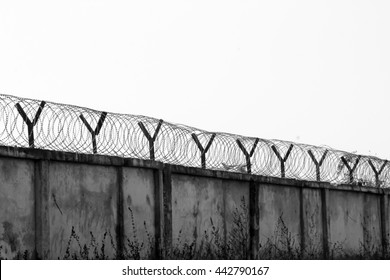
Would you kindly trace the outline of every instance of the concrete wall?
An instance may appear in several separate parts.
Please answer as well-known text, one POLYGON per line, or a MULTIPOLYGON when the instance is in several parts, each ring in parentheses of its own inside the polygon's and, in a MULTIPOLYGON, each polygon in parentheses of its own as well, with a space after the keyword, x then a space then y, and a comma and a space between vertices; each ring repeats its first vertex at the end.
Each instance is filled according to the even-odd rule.
POLYGON ((179 250, 183 250, 183 246, 193 244, 195 252, 200 258, 207 249, 206 244, 212 240, 216 241, 215 247, 221 244, 219 242, 234 242, 234 234, 248 239, 249 231, 249 210, 248 206, 249 200, 249 182, 231 181, 225 180, 174 174, 172 178, 172 229, 173 247, 179 250), (242 223, 244 227, 243 232, 239 231, 243 228, 237 228, 237 223, 242 223))
POLYGON ((0 258, 109 258, 152 259, 165 258, 341 258, 364 257, 373 258, 388 257, 388 244, 390 217, 389 190, 346 185, 336 186, 329 184, 215 171, 169 165, 151 161, 92 155, 83 155, 50 151, 4 147, 0 147, 0 258))
POLYGON ((383 241, 387 242, 384 247, 389 251, 385 252, 387 251, 384 252, 388 254, 390 253, 390 205, 389 201, 390 199, 390 195, 386 194, 382 197, 381 204, 381 225, 382 235, 383 241))
POLYGON ((330 221, 330 238, 332 245, 331 252, 337 256, 343 254, 352 255, 367 251, 381 251, 382 241, 381 235, 380 200, 380 195, 362 193, 337 191, 335 190, 330 192, 329 212, 331 217, 330 221))
MULTIPOLYGON (((277 186, 265 184, 260 187, 259 193, 260 221, 259 220, 260 228, 260 242, 263 246, 263 250, 268 249, 270 245, 276 245, 278 249, 285 251, 291 250, 295 252, 300 249, 301 230, 300 229, 300 189, 295 187, 283 186, 277 186)), ((276 252, 271 252, 270 257, 273 257, 276 252)))
POLYGON ((323 228, 322 204, 323 204, 321 197, 321 189, 314 189, 306 188, 302 190, 302 203, 301 207, 302 214, 300 222, 301 226, 303 224, 301 231, 303 228, 303 236, 301 242, 303 241, 304 245, 303 252, 305 257, 310 258, 322 258, 324 253, 323 242, 324 231, 323 228))
MULTIPOLYGON (((73 238, 70 245, 71 253, 80 251, 79 244, 89 246, 92 238, 91 232, 96 239, 101 245, 106 231, 107 233, 105 240, 108 244, 112 235, 115 243, 115 230, 117 219, 117 198, 118 194, 117 183, 117 173, 115 167, 103 166, 95 166, 84 164, 76 164, 57 162, 50 162, 49 175, 49 184, 51 188, 50 203, 50 250, 52 259, 64 258, 73 227, 75 232, 79 239, 73 238)), ((112 246, 105 246, 105 253, 109 258, 113 258, 114 254, 112 246)))
POLYGON ((0 158, 0 225, 0 237, 1 255, 7 259, 15 258, 17 254, 23 254, 25 250, 33 253, 35 246, 35 235, 34 180, 34 162, 30 160, 25 160, 9 158, 0 158))
POLYGON ((153 258, 155 255, 154 249, 155 235, 155 219, 154 215, 155 209, 154 181, 153 174, 153 170, 132 168, 123 168, 123 193, 124 201, 123 205, 124 217, 124 249, 131 258, 131 246, 138 246, 141 259, 142 258, 153 258))

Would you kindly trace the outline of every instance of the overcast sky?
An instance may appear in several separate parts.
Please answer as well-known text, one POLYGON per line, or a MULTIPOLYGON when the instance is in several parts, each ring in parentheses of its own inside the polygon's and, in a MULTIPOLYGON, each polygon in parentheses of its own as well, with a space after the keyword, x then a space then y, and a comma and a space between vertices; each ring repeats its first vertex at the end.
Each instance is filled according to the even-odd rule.
POLYGON ((136 1, 93 0, 41 1, 0 0, 0 93, 77 105, 114 112, 146 115, 211 131, 226 132, 271 139, 279 139, 331 147, 390 159, 389 105, 390 81, 390 1, 369 0, 281 1, 245 1, 182 0, 136 1))

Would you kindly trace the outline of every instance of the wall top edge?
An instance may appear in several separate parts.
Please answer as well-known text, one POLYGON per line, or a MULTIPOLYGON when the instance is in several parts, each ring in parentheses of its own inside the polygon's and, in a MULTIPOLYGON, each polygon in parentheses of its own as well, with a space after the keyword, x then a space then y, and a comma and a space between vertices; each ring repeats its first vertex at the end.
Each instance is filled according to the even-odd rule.
POLYGON ((390 188, 376 188, 367 186, 355 185, 337 185, 326 182, 320 182, 299 180, 286 178, 281 178, 231 172, 225 171, 206 169, 169 164, 145 159, 129 158, 125 158, 117 156, 86 154, 39 149, 4 146, 0 146, 0 157, 24 159, 29 160, 43 160, 98 165, 125 167, 135 167, 153 169, 158 170, 169 169, 172 174, 176 174, 192 176, 207 177, 230 180, 252 182, 257 183, 283 186, 327 189, 345 191, 350 191, 365 192, 379 194, 390 194, 390 188))

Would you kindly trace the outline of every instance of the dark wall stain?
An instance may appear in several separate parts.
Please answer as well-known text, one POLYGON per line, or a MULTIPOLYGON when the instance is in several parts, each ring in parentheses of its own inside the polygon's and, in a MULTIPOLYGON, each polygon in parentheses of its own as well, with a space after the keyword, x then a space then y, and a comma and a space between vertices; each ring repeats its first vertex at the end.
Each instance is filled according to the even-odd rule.
POLYGON ((15 164, 16 165, 14 160, 9 160, 3 159, 4 161, 4 163, 0 165, 2 170, 2 174, 3 178, 2 178, 3 180, 8 182, 12 180, 15 173, 16 168, 15 164))
POLYGON ((128 195, 127 198, 127 204, 131 206, 132 204, 132 200, 130 195, 128 195))
POLYGON ((151 206, 151 203, 149 195, 146 196, 146 201, 149 206, 151 206))
POLYGON ((197 226, 196 223, 193 231, 193 237, 195 241, 196 241, 198 237, 198 233, 197 226))
POLYGON ((30 231, 26 233, 25 233, 22 239, 23 243, 24 244, 29 246, 33 248, 35 243, 35 233, 30 231))
POLYGON ((3 224, 4 231, 3 235, 1 239, 2 240, 10 245, 12 253, 13 252, 15 252, 19 246, 19 242, 17 234, 13 232, 13 224, 7 221, 6 220, 3 224))
POLYGON ((200 202, 198 200, 196 204, 196 205, 193 206, 193 209, 192 214, 195 219, 198 215, 199 213, 199 206, 200 202))

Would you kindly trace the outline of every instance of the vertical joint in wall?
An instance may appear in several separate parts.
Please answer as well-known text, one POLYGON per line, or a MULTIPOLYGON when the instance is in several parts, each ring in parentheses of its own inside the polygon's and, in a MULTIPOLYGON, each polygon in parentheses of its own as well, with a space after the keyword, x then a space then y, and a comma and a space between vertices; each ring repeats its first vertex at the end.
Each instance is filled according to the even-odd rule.
POLYGON ((165 165, 163 172, 163 200, 162 198, 163 204, 163 245, 164 259, 168 259, 172 258, 172 174, 170 165, 165 165))
POLYGON ((323 248, 323 258, 325 259, 329 259, 330 257, 330 224, 329 203, 329 189, 325 188, 321 188, 321 202, 322 216, 322 228, 323 236, 322 240, 323 248))
POLYGON ((385 191, 381 196, 380 200, 380 204, 381 226, 381 230, 382 250, 384 260, 389 258, 390 251, 390 221, 389 204, 389 196, 385 191))
POLYGON ((249 240, 250 252, 249 259, 257 259, 259 255, 259 233, 260 229, 259 222, 259 194, 259 183, 254 182, 252 178, 249 184, 249 240))
POLYGON ((303 193, 304 189, 305 188, 301 187, 299 193, 299 199, 300 207, 299 211, 300 215, 300 247, 301 257, 304 258, 304 256, 306 248, 306 244, 305 239, 306 235, 306 222, 305 215, 304 210, 305 212, 305 206, 304 195, 303 193))
POLYGON ((49 161, 45 160, 39 160, 35 162, 34 171, 34 182, 35 204, 35 259, 50 259, 50 219, 49 210, 50 212, 49 203, 50 196, 49 173, 49 161))
POLYGON ((124 182, 123 168, 124 167, 120 166, 117 171, 118 192, 117 197, 117 225, 116 229, 117 249, 117 259, 122 259, 124 255, 124 234, 125 236, 124 229, 124 202, 123 195, 124 197, 123 188, 123 180, 124 182))
POLYGON ((163 237, 164 227, 164 215, 163 217, 164 210, 163 205, 164 207, 163 196, 163 169, 157 169, 153 171, 154 187, 154 199, 155 203, 154 220, 155 236, 154 251, 154 255, 155 259, 164 259, 163 252, 163 247, 164 247, 162 243, 164 239, 163 237))

